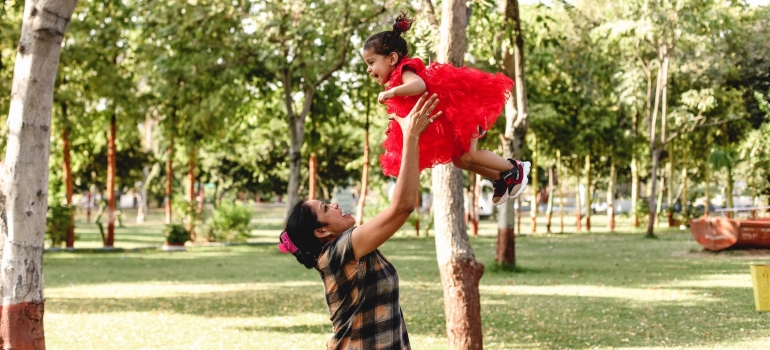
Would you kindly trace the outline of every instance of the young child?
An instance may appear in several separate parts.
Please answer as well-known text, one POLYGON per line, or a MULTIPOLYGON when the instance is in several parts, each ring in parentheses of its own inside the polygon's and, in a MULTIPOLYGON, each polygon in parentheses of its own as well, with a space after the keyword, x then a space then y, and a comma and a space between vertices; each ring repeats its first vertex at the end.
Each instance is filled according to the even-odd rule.
MULTIPOLYGON (((378 32, 367 39, 363 48, 363 58, 368 67, 367 72, 381 85, 387 85, 386 90, 379 94, 378 101, 388 106, 387 112, 402 118, 407 115, 423 92, 438 94, 439 103, 435 111, 443 112, 420 137, 420 154, 419 165, 420 171, 438 164, 452 163, 459 168, 479 174, 492 180, 494 185, 493 204, 500 205, 509 197, 516 198, 525 190, 531 163, 501 157, 489 151, 476 149, 477 142, 494 123, 500 115, 514 83, 502 73, 492 74, 468 67, 457 68, 447 64, 431 63, 427 68, 421 59, 408 57, 407 43, 400 35, 410 29, 413 20, 402 12, 396 19, 391 31, 378 32)), ((383 144, 384 152, 380 159, 384 175, 397 176, 400 168, 402 140, 402 131, 396 121, 391 121, 386 132, 387 136, 383 144)))

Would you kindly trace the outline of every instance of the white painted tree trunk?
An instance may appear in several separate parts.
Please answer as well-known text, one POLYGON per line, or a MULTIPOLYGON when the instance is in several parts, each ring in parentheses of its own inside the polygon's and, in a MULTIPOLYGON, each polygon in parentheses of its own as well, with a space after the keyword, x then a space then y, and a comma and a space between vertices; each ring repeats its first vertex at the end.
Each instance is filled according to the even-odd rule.
POLYGON ((41 1, 28 0, 25 4, 21 35, 17 51, 8 120, 7 147, 0 198, 2 204, 0 232, 1 249, 0 254, 0 294, 2 298, 2 308, 0 318, 0 346, 4 349, 45 349, 43 322, 44 305, 42 263, 47 207, 51 118, 54 87, 63 37, 76 4, 77 0, 41 1))
MULTIPOLYGON (((515 82, 514 92, 507 102, 505 108, 506 128, 503 140, 503 156, 507 158, 521 159, 521 150, 528 127, 528 114, 524 65, 524 43, 521 31, 519 8, 518 0, 501 0, 501 6, 505 15, 505 31, 511 36, 505 41, 509 47, 504 47, 503 58, 505 74, 515 82)), ((516 266, 515 240, 514 229, 516 214, 520 217, 520 208, 517 213, 514 207, 514 201, 506 201, 501 209, 498 221, 498 240, 495 258, 497 265, 511 267, 516 266)))
MULTIPOLYGON (((484 265, 476 261, 467 236, 467 229, 464 219, 463 175, 461 170, 451 165, 441 165, 434 168, 432 175, 432 190, 434 198, 434 220, 437 260, 443 287, 447 334, 450 349, 483 349, 480 309, 479 281, 484 271, 484 265)), ((437 61, 452 64, 459 67, 463 65, 463 58, 466 48, 465 38, 469 14, 464 0, 447 0, 442 3, 442 17, 440 29, 440 39, 437 61)))
MULTIPOLYGON (((150 184, 154 178, 158 176, 160 172, 160 165, 157 163, 151 166, 144 166, 141 184, 139 187, 139 196, 136 223, 145 223, 148 212, 148 202, 147 192, 150 184)), ((153 152, 157 155, 156 145, 153 139, 153 134, 157 121, 148 115, 143 125, 140 130, 144 139, 143 142, 143 149, 148 152, 153 152)))

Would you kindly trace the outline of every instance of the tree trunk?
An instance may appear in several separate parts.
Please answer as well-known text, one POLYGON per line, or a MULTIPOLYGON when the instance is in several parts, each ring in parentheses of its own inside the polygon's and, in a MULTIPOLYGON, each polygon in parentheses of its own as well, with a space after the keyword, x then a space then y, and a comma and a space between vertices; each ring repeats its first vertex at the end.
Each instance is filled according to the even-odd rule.
POLYGON ((660 151, 655 148, 652 152, 652 157, 651 182, 651 186, 650 195, 648 199, 649 210, 648 212, 649 218, 647 226, 646 237, 654 237, 654 227, 656 210, 657 198, 657 175, 659 164, 659 159, 660 151))
POLYGON ((591 210, 592 196, 592 187, 591 166, 590 155, 585 155, 585 166, 586 188, 586 230, 590 232, 591 230, 591 214, 592 208, 591 210))
POLYGON ((148 210, 148 200, 147 191, 151 182, 155 177, 159 175, 160 171, 160 167, 158 164, 154 164, 151 168, 148 166, 143 167, 143 176, 141 184, 139 188, 139 206, 138 206, 136 222, 139 223, 145 223, 148 210))
POLYGON ((289 160, 289 168, 290 172, 287 191, 286 211, 299 201, 299 192, 301 180, 301 148, 304 141, 305 123, 305 119, 309 112, 315 90, 309 87, 305 89, 303 109, 297 114, 293 108, 294 102, 291 92, 292 85, 290 68, 287 67, 282 70, 282 75, 284 94, 284 100, 287 110, 290 135, 289 160))
POLYGON ((308 172, 309 182, 308 180, 309 188, 308 199, 312 200, 316 199, 317 187, 317 157, 314 151, 310 153, 308 164, 308 172))
POLYGON ((548 172, 548 197, 546 211, 546 225, 547 233, 551 233, 551 223, 553 207, 554 185, 553 167, 549 165, 548 172))
POLYGON ((367 112, 365 128, 364 149, 363 153, 364 160, 362 172, 361 185, 356 211, 357 225, 361 225, 365 222, 363 218, 366 199, 368 191, 369 174, 370 166, 370 156, 369 133, 369 126, 368 103, 367 101, 367 112))
POLYGON ((579 176, 577 177, 576 178, 576 195, 575 199, 576 199, 575 205, 576 219, 576 231, 581 231, 582 211, 582 201, 579 188, 580 188, 580 180, 579 176))
POLYGON ((480 175, 470 172, 470 183, 468 191, 469 203, 468 207, 469 209, 467 214, 468 218, 468 222, 471 224, 472 230, 472 234, 474 237, 478 237, 479 214, 478 210, 479 198, 479 189, 480 175))
POLYGON ((86 208, 86 222, 89 223, 91 222, 91 211, 93 204, 93 195, 91 191, 89 189, 86 194, 87 205, 86 208))
POLYGON ((558 186, 559 194, 560 202, 559 200, 560 222, 560 233, 564 233, 564 219, 565 215, 564 206, 564 199, 562 182, 561 161, 561 154, 560 150, 557 150, 557 170, 558 186))
POLYGON ((646 237, 654 237, 654 227, 656 207, 656 198, 657 174, 660 152, 657 147, 656 138, 657 133, 656 128, 658 109, 662 92, 662 88, 664 77, 664 69, 662 65, 657 73, 654 101, 654 106, 651 115, 648 115, 649 135, 649 142, 651 153, 652 163, 652 167, 650 175, 650 190, 648 200, 648 226, 646 232, 646 237))
POLYGON ((110 121, 110 129, 108 137, 107 172, 107 187, 106 191, 107 201, 108 227, 106 239, 103 245, 108 248, 114 247, 115 235, 115 221, 116 199, 116 190, 115 192, 117 167, 116 160, 116 111, 113 111, 110 121))
POLYGON ((467 236, 465 223, 463 219, 463 188, 462 183, 463 175, 461 170, 450 165, 439 165, 433 169, 433 186, 435 215, 434 220, 437 260, 443 287, 447 335, 450 349, 483 349, 478 283, 484 271, 484 266, 476 261, 467 236))
POLYGON ((43 323, 44 305, 42 264, 46 223, 49 171, 50 133, 54 86, 63 37, 77 1, 43 1, 26 1, 24 11, 20 40, 17 49, 7 125, 6 155, 0 176, 0 274, 2 305, 0 309, 0 348, 5 349, 46 349, 43 323))
MULTIPOLYGON (((732 167, 728 166, 726 170, 727 172, 726 191, 725 195, 727 208, 734 208, 733 192, 734 184, 733 174, 732 167)), ((727 211, 728 218, 732 218, 733 214, 733 211, 727 211)))
MULTIPOLYGON (((418 188, 417 192, 416 204, 416 208, 414 212, 415 217, 416 215, 415 224, 415 229, 416 237, 419 237, 420 233, 420 229, 421 207, 421 189, 418 188)), ((426 231, 426 235, 427 237, 427 233, 426 231)))
POLYGON ((516 216, 517 232, 521 233, 522 232, 521 225, 522 220, 521 217, 521 208, 522 206, 521 201, 521 197, 517 197, 519 198, 516 198, 516 216))
POLYGON ((67 205, 71 208, 71 225, 67 226, 65 240, 66 248, 70 249, 74 248, 75 234, 75 228, 74 224, 75 215, 75 211, 72 205, 73 187, 73 183, 71 167, 71 155, 70 144, 67 121, 67 103, 61 103, 62 115, 62 132, 63 154, 63 167, 66 201, 67 205))
POLYGON ((659 190, 657 191, 656 204, 656 209, 655 214, 656 222, 659 226, 659 220, 661 212, 663 205, 663 193, 666 189, 665 176, 665 168, 662 168, 663 174, 659 174, 659 190))
POLYGON ((666 166, 666 204, 669 208, 673 206, 674 192, 675 185, 674 182, 674 175, 673 146, 669 142, 668 149, 668 154, 666 166))
POLYGON ((640 178, 639 180, 638 160, 635 152, 632 156, 630 167, 631 169, 632 184, 631 187, 631 204, 632 222, 634 227, 639 227, 640 225, 639 219, 637 215, 637 205, 639 198, 640 178))
POLYGON ((680 199, 680 203, 682 212, 686 212, 687 210, 687 195, 688 197, 687 188, 688 185, 687 180, 687 176, 688 170, 686 165, 683 165, 683 167, 681 173, 681 179, 682 193, 680 199))
POLYGON ((539 194, 538 180, 538 158, 539 154, 537 144, 537 137, 533 134, 532 150, 533 149, 531 169, 531 179, 530 183, 532 196, 531 195, 530 206, 531 233, 537 233, 537 218, 539 207, 539 199, 538 192, 539 194))
POLYGON ((172 206, 173 194, 173 169, 174 147, 174 136, 172 133, 169 138, 169 145, 167 151, 166 183, 165 190, 165 224, 172 224, 173 214, 172 206))
MULTIPOLYGON (((687 179, 688 173, 688 166, 689 162, 688 157, 687 147, 683 147, 683 151, 681 163, 682 163, 681 178, 682 193, 680 199, 680 204, 682 209, 681 209, 683 213, 687 211, 688 197, 687 189, 688 183, 687 179)), ((690 223, 684 223, 689 224, 690 223)))
POLYGON ((197 179, 195 172, 197 153, 195 146, 193 146, 188 155, 188 185, 187 211, 187 228, 191 241, 194 242, 196 238, 195 232, 196 210, 195 211, 196 197, 197 192, 195 187, 197 179))
POLYGON ((495 261, 497 265, 505 269, 512 269, 516 266, 515 245, 515 233, 514 229, 516 213, 514 207, 515 201, 507 201, 502 205, 497 207, 498 209, 498 230, 496 252, 495 257, 495 261))
POLYGON ((615 228, 615 213, 614 209, 615 205, 614 201, 615 195, 617 175, 617 172, 615 164, 615 158, 613 157, 611 161, 610 168, 610 174, 608 186, 607 197, 607 214, 609 222, 609 230, 614 232, 615 228))
MULTIPOLYGON (((450 165, 441 165, 433 168, 432 175, 435 215, 434 220, 437 260, 443 286, 447 335, 450 349, 483 349, 480 308, 479 281, 484 271, 484 266, 476 261, 466 233, 466 227, 463 217, 463 175, 461 170, 450 165)), ((466 48, 466 31, 469 15, 465 2, 461 0, 447 0, 442 3, 442 18, 440 30, 440 39, 437 61, 451 64, 457 67, 463 66, 463 58, 466 48)))
POLYGON ((705 208, 704 212, 705 216, 709 216, 710 212, 710 207, 711 197, 710 193, 711 177, 711 168, 709 164, 706 164, 705 179, 705 208))
MULTIPOLYGON (((514 94, 507 101, 505 110, 506 120, 506 125, 503 148, 504 156, 508 158, 521 159, 521 150, 528 127, 528 114, 524 65, 524 45, 520 21, 518 0, 506 0, 504 5, 505 25, 504 31, 510 35, 504 43, 503 57, 502 57, 505 74, 515 82, 514 94)), ((520 213, 520 205, 518 210, 514 209, 515 201, 510 203, 506 202, 504 206, 499 207, 498 232, 498 246, 496 250, 496 261, 499 266, 515 266, 515 243, 514 226, 516 222, 516 212, 520 213)))

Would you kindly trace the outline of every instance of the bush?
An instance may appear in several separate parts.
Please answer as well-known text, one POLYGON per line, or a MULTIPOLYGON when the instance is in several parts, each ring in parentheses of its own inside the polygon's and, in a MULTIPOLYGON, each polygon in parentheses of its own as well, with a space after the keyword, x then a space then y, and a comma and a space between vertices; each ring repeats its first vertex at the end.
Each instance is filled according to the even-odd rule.
POLYGON ((52 247, 60 247, 66 240, 67 228, 74 225, 72 218, 73 208, 65 204, 59 204, 51 204, 48 206, 46 226, 46 238, 50 240, 52 247))
POLYGON ((635 212, 640 225, 645 226, 649 220, 649 204, 647 198, 638 199, 635 212))
POLYGON ((190 234, 184 225, 180 224, 167 224, 165 228, 165 237, 166 243, 174 245, 183 244, 190 239, 190 234))
POLYGON ((244 206, 223 203, 213 211, 206 224, 208 233, 207 238, 210 241, 235 242, 243 242, 250 237, 250 231, 248 227, 252 216, 252 211, 244 206))

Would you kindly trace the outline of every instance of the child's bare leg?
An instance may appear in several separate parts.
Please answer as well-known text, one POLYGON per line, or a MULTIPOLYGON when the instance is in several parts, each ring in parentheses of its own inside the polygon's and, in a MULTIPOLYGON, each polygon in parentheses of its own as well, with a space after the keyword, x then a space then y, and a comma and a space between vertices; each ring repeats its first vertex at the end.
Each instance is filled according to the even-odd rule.
MULTIPOLYGON (((493 171, 506 171, 514 167, 507 159, 505 159, 492 152, 485 150, 477 150, 476 147, 478 138, 473 138, 468 151, 460 157, 462 162, 466 163, 471 166, 483 167, 493 171)), ((484 176, 484 174, 474 171, 475 172, 484 176)), ((486 176, 490 178, 494 180, 492 177, 486 176)))
POLYGON ((476 165, 469 164, 465 162, 459 157, 455 157, 451 160, 455 166, 461 169, 467 170, 480 175, 488 178, 491 180, 498 180, 500 177, 500 172, 492 169, 476 165))

